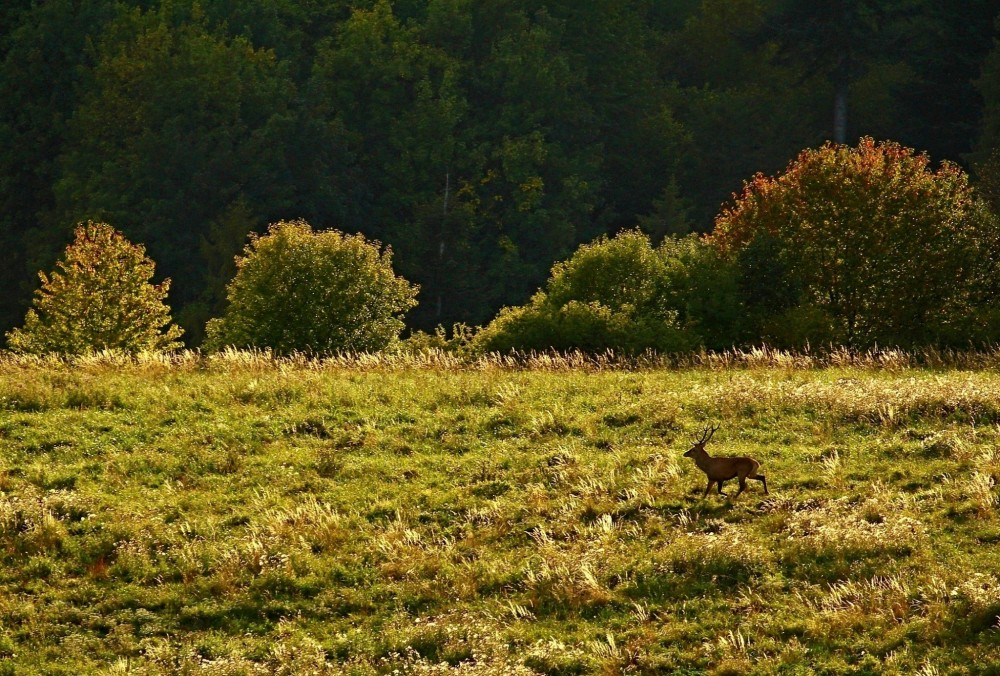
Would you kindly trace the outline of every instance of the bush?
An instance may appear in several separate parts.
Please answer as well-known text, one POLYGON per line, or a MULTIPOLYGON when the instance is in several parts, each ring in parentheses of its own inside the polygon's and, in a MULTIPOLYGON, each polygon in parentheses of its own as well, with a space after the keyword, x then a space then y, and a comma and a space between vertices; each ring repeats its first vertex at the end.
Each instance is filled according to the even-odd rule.
POLYGON ((717 350, 728 348, 745 341, 748 336, 744 297, 740 285, 739 268, 714 247, 706 244, 705 240, 696 236, 681 238, 666 238, 657 250, 665 265, 665 275, 660 288, 661 303, 677 312, 681 324, 694 338, 699 347, 717 350))
POLYGON ((170 279, 154 286, 150 281, 154 274, 155 263, 146 256, 144 247, 130 242, 119 232, 107 224, 89 222, 75 228, 74 241, 68 246, 51 277, 39 272, 42 283, 26 316, 24 326, 7 333, 8 344, 14 352, 39 354, 46 353, 82 354, 89 351, 113 349, 131 352, 170 350, 180 346, 181 329, 170 323, 170 308, 163 302, 168 292, 170 279))
POLYGON ((270 348, 281 355, 296 351, 324 353, 339 351, 380 351, 394 344, 404 326, 402 315, 416 304, 417 288, 393 273, 390 248, 381 253, 377 242, 369 242, 361 235, 348 235, 335 231, 316 232, 304 221, 274 223, 265 236, 253 236, 242 257, 237 259, 237 274, 227 288, 228 306, 223 317, 208 322, 206 347, 211 350, 231 346, 239 348, 270 348))
POLYGON ((435 329, 433 334, 418 330, 412 331, 400 346, 402 351, 409 354, 418 354, 433 351, 439 351, 459 355, 467 354, 471 348, 472 340, 475 334, 475 328, 462 323, 454 323, 450 333, 440 324, 435 329))
POLYGON ((966 174, 949 162, 932 172, 928 157, 890 142, 877 144, 867 137, 856 147, 828 145, 804 152, 778 177, 755 176, 738 199, 717 218, 713 242, 741 263, 749 309, 758 317, 760 330, 785 341, 832 341, 859 348, 876 344, 909 347, 932 344, 961 345, 986 339, 976 316, 996 306, 998 278, 994 253, 1000 240, 999 224, 970 188, 966 174))
POLYGON ((686 351, 701 345, 716 346, 735 337, 739 316, 737 278, 734 267, 696 238, 668 239, 658 248, 653 248, 647 236, 634 230, 610 239, 603 237, 578 249, 569 260, 554 265, 546 290, 538 292, 525 307, 506 308, 474 338, 474 346, 485 351, 576 349, 593 352, 609 349, 633 354, 648 350, 664 352, 686 351))

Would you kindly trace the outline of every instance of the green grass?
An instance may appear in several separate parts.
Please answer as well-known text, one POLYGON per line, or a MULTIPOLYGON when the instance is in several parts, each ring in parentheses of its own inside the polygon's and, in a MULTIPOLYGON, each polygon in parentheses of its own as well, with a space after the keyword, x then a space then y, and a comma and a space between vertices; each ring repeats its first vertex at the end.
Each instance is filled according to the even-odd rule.
POLYGON ((618 369, 540 359, 527 369, 482 362, 463 368, 446 360, 277 361, 231 354, 214 360, 82 360, 73 366, 47 361, 0 361, 0 673, 436 673, 452 669, 472 673, 982 673, 1000 661, 1000 526, 995 483, 1000 474, 1000 373, 993 369, 915 368, 893 359, 808 369, 789 358, 671 369, 618 369), (697 429, 721 422, 709 453, 754 455, 767 473, 771 496, 754 481, 737 501, 701 496, 705 478, 682 454, 697 429))

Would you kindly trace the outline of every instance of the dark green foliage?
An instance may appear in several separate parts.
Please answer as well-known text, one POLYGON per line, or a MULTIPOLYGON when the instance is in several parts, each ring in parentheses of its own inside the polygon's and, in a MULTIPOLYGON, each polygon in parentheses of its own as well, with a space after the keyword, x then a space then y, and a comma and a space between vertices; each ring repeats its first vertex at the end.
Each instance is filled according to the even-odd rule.
POLYGON ((794 65, 807 77, 820 76, 828 82, 831 90, 828 107, 832 127, 827 137, 838 143, 846 143, 849 126, 850 90, 874 73, 881 74, 881 88, 907 84, 911 76, 909 72, 891 69, 893 62, 898 61, 901 44, 918 34, 911 19, 917 11, 912 0, 841 0, 837 2, 817 3, 806 0, 776 0, 770 4, 756 33, 759 40, 776 46, 776 61, 794 65))
POLYGON ((144 247, 130 243, 121 234, 106 224, 88 223, 76 229, 74 242, 68 246, 57 270, 50 275, 39 273, 42 283, 22 328, 11 331, 6 337, 14 352, 40 354, 51 353, 78 354, 99 350, 121 350, 132 353, 169 350, 180 346, 181 329, 170 323, 169 307, 164 304, 171 280, 153 286, 154 262, 146 257, 144 247))
POLYGON ((982 118, 976 121, 977 127, 966 132, 976 137, 974 152, 968 154, 967 159, 975 166, 980 168, 990 163, 996 163, 998 150, 1000 150, 1000 15, 995 14, 998 10, 994 7, 993 11, 997 21, 992 33, 984 37, 988 47, 992 47, 981 61, 977 62, 975 85, 979 99, 983 101, 982 118))
POLYGON ((781 348, 805 345, 809 341, 824 343, 833 338, 824 327, 829 327, 830 319, 815 311, 803 311, 797 307, 802 296, 801 285, 791 272, 781 241, 767 232, 761 232, 736 253, 736 263, 740 272, 740 288, 746 304, 747 314, 746 320, 752 335, 758 336, 764 343, 781 348))
POLYGON ((681 239, 666 239, 656 251, 665 262, 666 281, 661 289, 666 306, 676 310, 684 328, 695 336, 698 346, 720 351, 743 342, 747 326, 738 269, 713 247, 706 244, 703 239, 691 236, 681 239))
MULTIPOLYGON (((205 302, 198 288, 218 286, 207 267, 216 261, 198 255, 200 243, 214 223, 225 222, 237 210, 244 212, 244 230, 235 242, 227 241, 229 258, 236 254, 248 229, 266 223, 265 216, 296 206, 296 166, 310 157, 293 157, 298 121, 290 107, 296 92, 284 65, 271 52, 255 47, 244 38, 215 34, 197 12, 179 25, 168 9, 157 11, 125 13, 108 27, 96 44, 97 64, 86 72, 81 98, 67 121, 68 143, 61 157, 61 176, 55 185, 58 212, 67 219, 102 218, 118 224, 126 233, 145 242, 168 275, 175 278, 186 324, 200 328, 208 318, 207 311, 189 307, 192 303, 205 302)), ((335 142, 324 138, 323 143, 335 147, 335 142)))
POLYGON ((341 196, 349 213, 338 221, 363 220, 370 225, 365 234, 393 243, 402 273, 420 282, 424 292, 424 307, 417 310, 422 324, 463 319, 457 307, 476 307, 483 293, 475 278, 483 262, 476 236, 479 227, 473 209, 460 193, 471 173, 467 133, 460 128, 469 113, 468 93, 461 78, 462 62, 438 42, 449 38, 438 31, 445 30, 466 41, 470 17, 455 14, 449 3, 433 3, 426 29, 404 24, 390 3, 382 1, 369 10, 358 10, 337 27, 334 37, 320 43, 308 89, 316 117, 341 131, 352 161, 348 170, 355 185, 341 196))
POLYGON ((241 348, 269 348, 282 355, 297 351, 326 354, 338 351, 380 351, 394 343, 403 327, 402 315, 415 305, 416 288, 393 273, 390 249, 380 253, 378 242, 370 242, 360 235, 345 235, 336 231, 314 232, 306 222, 298 221, 273 224, 264 237, 253 237, 236 264, 238 272, 228 288, 228 305, 222 318, 212 320, 207 327, 207 347, 216 350, 230 346, 241 348))
POLYGON ((676 181, 671 181, 663 191, 660 197, 654 200, 652 206, 652 211, 637 219, 639 229, 649 235, 654 244, 661 242, 666 236, 682 236, 690 233, 693 229, 690 214, 690 204, 681 196, 676 181))
POLYGON ((163 273, 174 279, 173 304, 190 346, 201 342, 205 321, 220 312, 224 283, 246 234, 281 219, 304 218, 314 224, 365 223, 364 234, 392 245, 400 273, 421 285, 424 300, 407 321, 415 329, 486 322, 501 306, 521 304, 580 243, 637 225, 658 243, 669 235, 709 231, 720 204, 755 171, 776 172, 803 147, 817 147, 828 137, 834 88, 849 83, 849 133, 893 138, 953 160, 970 154, 980 165, 995 147, 996 55, 988 56, 1000 0, 973 0, 958 5, 917 0, 852 0, 831 4, 786 0, 472 2, 468 0, 293 1, 287 0, 54 0, 43 2, 14 1, 0 11, 0 244, 7 255, 0 275, 0 331, 24 316, 33 288, 33 270, 49 268, 62 246, 65 224, 90 219, 112 222, 133 240, 145 242, 163 273))
POLYGON ((741 300, 735 268, 695 237, 666 240, 657 248, 652 247, 647 236, 637 231, 627 231, 611 239, 602 238, 577 250, 569 260, 555 265, 545 290, 537 292, 528 305, 506 309, 474 339, 475 345, 482 350, 504 351, 511 350, 581 349, 587 351, 613 350, 633 354, 648 350, 675 352, 702 346, 717 348, 730 346, 739 339, 741 300))
POLYGON ((94 65, 87 41, 119 12, 119 6, 106 0, 56 0, 41 2, 4 2, 0 14, 0 126, 0 232, 0 247, 4 252, 4 263, 0 268, 0 331, 10 328, 23 317, 37 280, 35 271, 52 266, 65 244, 66 224, 80 221, 50 218, 54 203, 53 187, 59 176, 58 158, 65 148, 66 120, 78 104, 79 96, 76 84, 80 72, 94 65))
POLYGON ((976 187, 979 192, 988 203, 993 213, 1000 214, 1000 146, 991 151, 987 157, 977 162, 974 168, 976 187))
MULTIPOLYGON (((988 60, 991 49, 996 51, 997 27, 996 19, 1000 17, 1000 3, 996 0, 968 0, 962 3, 919 3, 912 5, 905 37, 896 41, 897 64, 895 70, 908 74, 903 86, 891 86, 885 93, 886 102, 893 113, 879 131, 861 129, 861 133, 878 133, 885 137, 898 139, 907 145, 928 151, 932 157, 960 160, 985 125, 984 116, 989 116, 988 110, 997 106, 996 91, 988 94, 983 87, 985 78, 992 77, 988 60), (956 108, 964 109, 963 114, 955 115, 956 108), (966 102, 956 107, 957 101, 966 102)), ((857 103, 880 85, 873 83, 855 96, 857 103)))

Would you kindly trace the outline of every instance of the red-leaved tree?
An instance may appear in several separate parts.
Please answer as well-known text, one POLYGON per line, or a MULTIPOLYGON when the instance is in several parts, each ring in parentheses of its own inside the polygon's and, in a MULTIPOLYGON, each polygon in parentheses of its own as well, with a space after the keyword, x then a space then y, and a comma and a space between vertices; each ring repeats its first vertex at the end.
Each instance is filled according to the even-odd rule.
POLYGON ((862 348, 875 344, 909 346, 936 344, 963 345, 995 339, 998 278, 994 254, 1000 241, 1000 227, 983 200, 976 197, 964 172, 956 165, 944 162, 935 170, 928 157, 898 144, 863 138, 856 147, 831 144, 801 153, 779 177, 754 176, 739 197, 717 217, 713 242, 725 251, 739 255, 755 249, 773 251, 785 279, 770 281, 797 290, 798 298, 780 315, 765 322, 771 334, 782 336, 785 342, 828 340, 862 348))

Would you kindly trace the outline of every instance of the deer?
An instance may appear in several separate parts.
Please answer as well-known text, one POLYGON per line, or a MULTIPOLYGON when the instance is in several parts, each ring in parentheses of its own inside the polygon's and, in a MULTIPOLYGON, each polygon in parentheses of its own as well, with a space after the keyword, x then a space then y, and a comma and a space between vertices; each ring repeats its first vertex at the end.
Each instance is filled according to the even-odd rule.
POLYGON ((713 484, 717 484, 719 494, 728 497, 723 491, 723 483, 730 479, 739 477, 739 489, 733 498, 737 497, 746 489, 746 479, 753 479, 762 482, 765 494, 769 494, 765 475, 757 473, 761 463, 749 457, 712 457, 705 450, 705 446, 719 428, 710 426, 701 432, 691 448, 682 455, 693 458, 697 467, 707 475, 708 481, 703 497, 707 496, 713 484))

